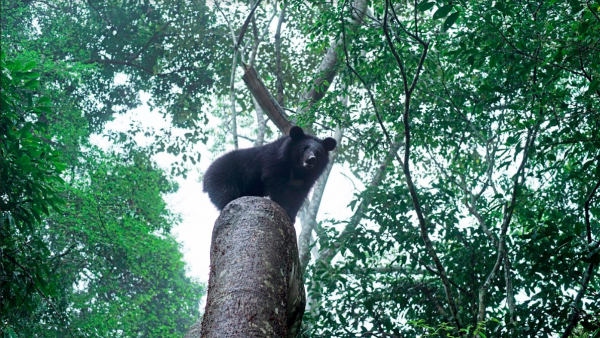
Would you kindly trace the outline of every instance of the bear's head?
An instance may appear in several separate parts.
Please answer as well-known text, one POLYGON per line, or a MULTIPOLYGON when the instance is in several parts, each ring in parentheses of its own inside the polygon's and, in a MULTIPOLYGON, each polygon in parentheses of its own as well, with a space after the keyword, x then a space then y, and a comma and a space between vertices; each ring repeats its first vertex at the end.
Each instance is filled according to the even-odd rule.
POLYGON ((294 170, 299 173, 315 173, 316 175, 320 175, 327 165, 329 158, 328 153, 336 148, 337 143, 335 139, 329 137, 322 140, 314 136, 305 134, 301 127, 295 126, 290 129, 289 134, 291 138, 291 156, 294 170))

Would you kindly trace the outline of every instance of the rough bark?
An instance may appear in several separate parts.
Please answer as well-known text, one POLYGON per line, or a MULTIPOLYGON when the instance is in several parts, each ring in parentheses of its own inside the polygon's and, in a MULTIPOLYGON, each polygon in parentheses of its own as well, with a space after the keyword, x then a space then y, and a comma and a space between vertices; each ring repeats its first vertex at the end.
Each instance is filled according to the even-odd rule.
POLYGON ((305 293, 299 264, 295 230, 283 209, 268 199, 257 197, 243 197, 228 204, 215 223, 212 238, 210 262, 211 266, 206 306, 202 324, 201 337, 294 337, 298 335, 305 304, 305 293))

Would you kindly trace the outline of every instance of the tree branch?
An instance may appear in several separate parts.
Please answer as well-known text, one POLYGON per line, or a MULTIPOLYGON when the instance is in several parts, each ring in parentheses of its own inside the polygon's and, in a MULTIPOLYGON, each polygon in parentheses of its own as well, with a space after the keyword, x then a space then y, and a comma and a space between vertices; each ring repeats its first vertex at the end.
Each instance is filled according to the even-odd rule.
POLYGON ((145 45, 135 54, 128 60, 130 62, 135 60, 146 50, 147 50, 151 43, 156 40, 156 38, 172 23, 169 21, 149 39, 145 45))
POLYGON ((350 59, 349 54, 347 50, 346 41, 345 27, 343 15, 343 10, 346 6, 346 2, 343 3, 342 10, 340 13, 340 19, 342 27, 342 45, 346 61, 346 65, 356 76, 360 80, 368 94, 379 124, 387 140, 389 145, 391 146, 393 142, 387 130, 384 125, 381 117, 378 110, 376 102, 372 93, 369 87, 365 81, 360 75, 352 66, 350 63, 350 59))
POLYGON ((519 185, 524 183, 525 178, 524 169, 528 158, 528 154, 536 139, 537 125, 534 130, 529 130, 523 152, 523 157, 520 165, 514 177, 514 181, 513 190, 510 203, 505 207, 502 226, 499 238, 498 250, 496 262, 492 270, 488 275, 485 282, 479 289, 479 307, 477 321, 479 323, 485 320, 486 300, 486 295, 487 291, 491 285, 492 281, 500 267, 505 254, 506 238, 507 229, 511 221, 518 193, 519 185), (522 177, 522 181, 520 184, 518 179, 522 177))
POLYGON ((458 310, 451 292, 450 283, 445 270, 439 259, 428 234, 427 223, 424 217, 415 187, 411 176, 409 164, 410 158, 410 127, 409 118, 410 102, 412 91, 418 80, 419 74, 428 51, 428 43, 422 42, 423 49, 419 64, 411 85, 409 89, 407 75, 406 74, 403 63, 395 49, 388 30, 387 21, 389 10, 389 1, 386 0, 384 18, 384 32, 388 45, 392 52, 401 70, 405 94, 404 111, 403 117, 405 130, 405 152, 404 161, 396 154, 397 159, 402 165, 405 178, 418 220, 422 239, 427 251, 434 262, 438 273, 443 285, 446 297, 456 328, 460 335, 465 335, 462 331, 462 324, 458 314, 458 310))
MULTIPOLYGON (((324 96, 337 73, 336 66, 339 60, 339 49, 343 43, 342 39, 337 39, 330 47, 323 59, 316 72, 317 76, 313 81, 311 89, 304 94, 300 104, 300 109, 298 110, 298 114, 305 114, 312 106, 316 102, 324 96)), ((367 10, 367 0, 355 0, 351 6, 353 13, 351 21, 353 27, 355 28, 360 26, 364 21, 364 17, 367 10)))
POLYGON ((238 139, 237 132, 237 114, 235 104, 236 95, 235 94, 235 78, 237 62, 237 49, 234 49, 232 59, 232 65, 230 81, 230 110, 232 118, 232 132, 234 147, 235 150, 239 149, 238 139))
POLYGON ((254 65, 254 62, 257 54, 258 48, 263 41, 268 32, 268 30, 272 21, 277 13, 277 11, 274 11, 269 20, 268 20, 262 33, 259 37, 255 31, 254 38, 254 43, 253 43, 251 55, 248 61, 249 65, 254 65))
POLYGON ((310 259, 310 249, 309 251, 311 237, 313 231, 317 225, 316 219, 323 195, 328 179, 329 175, 337 157, 339 151, 344 130, 338 127, 333 138, 337 141, 338 146, 330 155, 330 160, 325 170, 316 183, 313 190, 312 198, 308 204, 306 211, 301 214, 302 229, 298 239, 301 271, 304 272, 310 259))
POLYGON ((579 314, 580 312, 580 308, 579 304, 581 300, 587 289, 590 280, 592 275, 593 275, 594 263, 590 263, 583 277, 582 285, 572 305, 573 311, 570 316, 569 323, 563 334, 560 338, 569 338, 573 330, 578 323, 580 318, 579 314))
POLYGON ((251 10, 244 23, 242 27, 236 43, 235 48, 238 49, 241 44, 242 41, 248 26, 252 18, 255 11, 261 2, 263 0, 258 0, 251 10))
POLYGON ((592 237, 590 219, 589 213, 590 203, 595 194, 595 193, 600 186, 600 180, 598 180, 598 181, 594 187, 589 194, 584 204, 585 221, 586 225, 586 233, 589 246, 592 242, 592 237))
POLYGON ((244 64, 243 65, 245 72, 243 79, 250 92, 267 115, 274 123, 282 133, 287 134, 292 126, 287 117, 287 115, 283 109, 272 96, 258 75, 254 67, 244 64))
POLYGON ((516 307, 513 288, 512 283, 511 270, 511 266, 510 259, 505 247, 504 262, 504 268, 505 280, 507 296, 507 304, 509 312, 509 321, 511 325, 515 325, 515 315, 516 307))
POLYGON ((319 257, 319 263, 327 266, 330 264, 337 249, 341 247, 341 243, 347 238, 351 236, 362 219, 366 210, 369 206, 373 198, 373 194, 368 190, 374 190, 379 186, 385 177, 387 168, 391 163, 402 144, 401 142, 397 142, 392 145, 363 193, 362 201, 358 205, 356 210, 350 220, 341 233, 338 241, 334 244, 334 248, 322 251, 319 257))
POLYGON ((284 89, 283 82, 283 78, 281 60, 281 30, 283 22, 285 18, 285 14, 287 5, 287 1, 284 1, 280 14, 277 26, 275 37, 276 61, 276 72, 277 94, 277 102, 282 106, 284 106, 283 89, 284 89))
MULTIPOLYGON (((573 311, 570 316, 569 323, 561 338, 566 338, 570 337, 571 333, 578 323, 580 318, 579 314, 581 310, 580 305, 581 300, 586 291, 595 266, 594 261, 588 265, 588 267, 584 274, 580 289, 572 305, 573 311)), ((595 251, 592 248, 591 228, 589 216, 589 205, 600 185, 600 180, 599 180, 589 194, 584 205, 585 220, 587 229, 586 231, 588 242, 588 246, 590 253, 589 258, 591 259, 595 251)))

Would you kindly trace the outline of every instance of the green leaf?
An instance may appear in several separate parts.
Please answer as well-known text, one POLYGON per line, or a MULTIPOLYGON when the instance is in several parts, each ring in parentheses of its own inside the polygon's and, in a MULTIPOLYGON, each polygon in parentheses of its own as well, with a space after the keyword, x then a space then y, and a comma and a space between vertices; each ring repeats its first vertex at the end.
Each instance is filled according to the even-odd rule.
POLYGON ((506 8, 503 3, 499 2, 497 2, 493 8, 497 10, 503 14, 505 15, 509 15, 509 11, 506 8))
POLYGON ((594 92, 599 88, 600 84, 600 80, 597 76, 597 78, 593 80, 589 87, 588 91, 587 92, 588 95, 593 93, 594 92))
POLYGON ((46 97, 47 96, 43 96, 39 98, 37 102, 38 105, 43 105, 51 103, 51 102, 50 98, 46 97))
POLYGON ((460 15, 460 12, 454 12, 448 16, 443 25, 443 31, 445 31, 451 27, 456 22, 460 15))
POLYGON ((30 79, 39 78, 41 74, 37 72, 28 72, 23 74, 23 78, 28 79, 30 79))
POLYGON ((475 59, 474 55, 470 55, 467 59, 467 61, 469 64, 469 65, 473 66, 475 61, 475 59))
POLYGON ((417 9, 422 12, 429 10, 435 5, 435 2, 431 2, 427 0, 425 0, 418 4, 417 9))
POLYGON ((35 111, 44 112, 49 114, 52 113, 52 109, 50 107, 41 105, 39 105, 34 108, 35 111))
POLYGON ((33 79, 28 81, 23 85, 23 88, 32 90, 37 88, 39 84, 39 80, 33 79))
POLYGON ((26 63, 21 70, 23 72, 25 72, 30 70, 34 68, 38 64, 34 61, 30 61, 26 63))
POLYGON ((452 9, 453 7, 453 5, 448 5, 441 7, 434 13, 433 18, 435 20, 443 18, 447 16, 452 9))

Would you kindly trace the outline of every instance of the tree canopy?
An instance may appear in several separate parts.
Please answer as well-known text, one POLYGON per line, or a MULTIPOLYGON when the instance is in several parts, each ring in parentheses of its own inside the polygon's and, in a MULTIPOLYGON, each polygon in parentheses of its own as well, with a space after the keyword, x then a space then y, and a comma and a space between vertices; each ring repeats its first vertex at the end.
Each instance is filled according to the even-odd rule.
MULTIPOLYGON (((1 337, 181 337, 198 316, 202 286, 187 276, 180 245, 170 232, 180 219, 168 210, 162 195, 178 190, 172 178, 150 159, 155 150, 137 146, 130 135, 112 135, 112 139, 122 144, 118 151, 101 149, 90 142, 90 135, 101 130, 114 114, 126 111, 139 104, 139 93, 148 77, 136 79, 133 85, 116 85, 114 79, 118 70, 87 59, 107 48, 123 51, 122 41, 134 42, 126 37, 102 44, 100 14, 89 20, 77 4, 2 1, 2 83, 0 219, 0 291, 1 337)), ((122 16, 119 20, 111 14, 107 19, 115 22, 132 18, 133 14, 117 11, 122 16)), ((137 5, 133 7, 138 16, 141 10, 137 5)))
POLYGON ((184 175, 199 159, 192 146, 200 142, 208 145, 215 155, 243 139, 258 145, 276 138, 277 130, 241 80, 246 68, 254 68, 287 118, 318 135, 335 135, 340 142, 331 162, 347 167, 361 186, 350 205, 353 215, 347 219, 317 216, 329 172, 324 175, 300 215, 299 258, 304 265, 308 302, 302 334, 308 337, 411 337, 415 336, 590 337, 600 334, 598 265, 600 261, 600 10, 599 1, 361 1, 204 2, 200 1, 2 1, 2 268, 2 323, 12 335, 40 335, 40 331, 89 336, 131 335, 179 336, 196 316, 200 286, 186 278, 177 244, 168 231, 178 219, 167 210, 161 194, 174 190, 173 175, 184 175), (133 137, 146 131, 136 128, 109 136, 122 149, 113 153, 91 146, 89 135, 103 131, 106 122, 140 105, 143 92, 150 95, 149 105, 163 113, 172 123, 165 131, 147 134, 155 140, 149 147, 138 147, 133 137), (151 156, 164 151, 180 156, 170 172, 161 171, 151 156), (185 130, 181 137, 168 128, 185 130))

